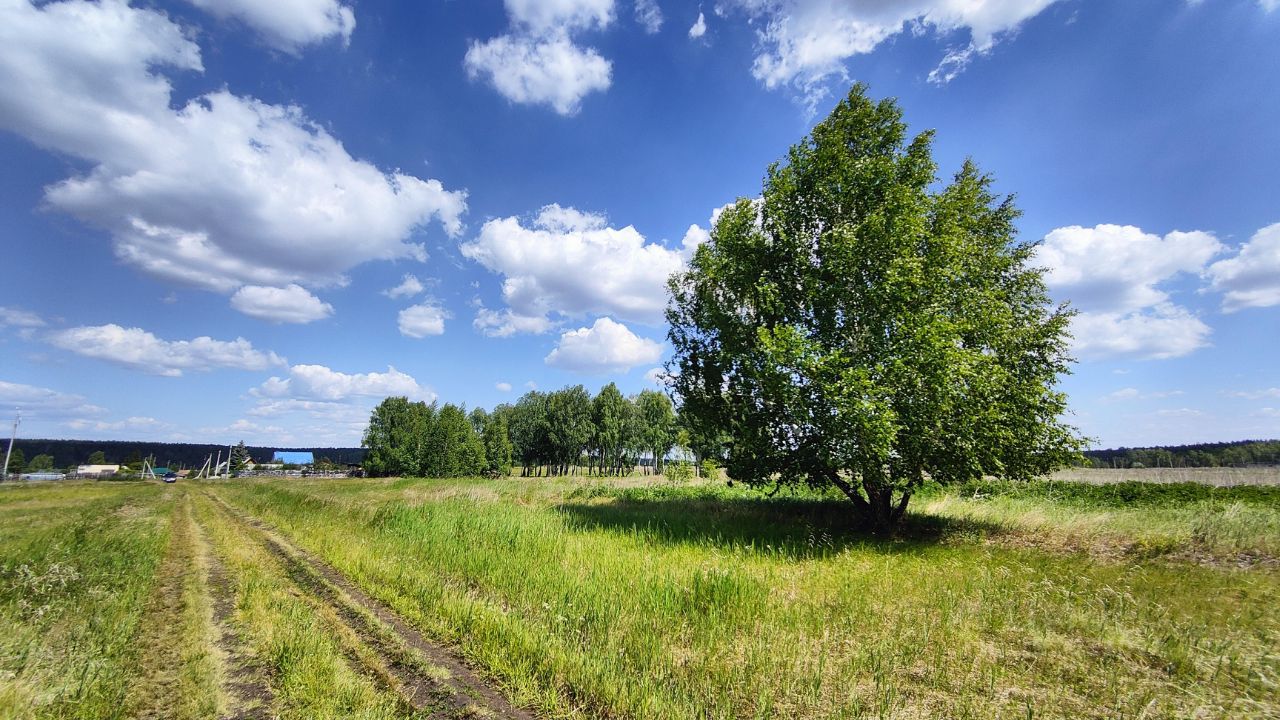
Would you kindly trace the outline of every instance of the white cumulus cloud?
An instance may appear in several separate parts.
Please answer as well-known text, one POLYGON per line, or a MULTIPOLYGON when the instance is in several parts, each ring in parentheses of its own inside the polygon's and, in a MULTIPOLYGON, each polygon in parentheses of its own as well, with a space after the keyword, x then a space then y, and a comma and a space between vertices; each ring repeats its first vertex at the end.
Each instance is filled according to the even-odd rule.
POLYGON ((411 274, 405 274, 400 284, 392 288, 382 291, 382 294, 390 298, 395 299, 406 297, 411 297, 420 293, 425 289, 421 281, 415 276, 411 274))
POLYGON ((692 26, 688 29, 688 37, 691 39, 697 39, 702 37, 706 34, 707 27, 704 14, 700 11, 696 20, 692 26))
POLYGON ((506 315, 498 316, 487 310, 477 316, 476 327, 495 335, 534 330, 546 331, 551 325, 530 321, 522 325, 517 319, 546 318, 551 311, 578 318, 588 314, 609 315, 647 324, 659 324, 666 304, 666 278, 683 267, 698 244, 706 240, 706 231, 692 225, 681 248, 669 248, 657 243, 650 243, 633 227, 611 228, 603 216, 554 205, 545 206, 528 226, 515 216, 491 220, 484 225, 476 239, 462 245, 462 253, 492 271, 504 275, 503 296, 510 307, 506 315))
POLYGON ((498 311, 481 306, 477 310, 473 323, 473 327, 482 334, 489 337, 509 337, 518 333, 539 334, 546 332, 552 329, 555 325, 544 315, 525 316, 515 313, 509 308, 498 311))
POLYGON ((854 56, 871 53, 884 42, 905 32, 919 33, 930 31, 954 44, 930 78, 933 82, 946 82, 953 78, 973 56, 988 53, 1002 37, 1013 34, 1024 22, 1040 13, 1056 0, 903 0, 891 2, 839 2, 831 0, 720 0, 715 7, 720 16, 742 13, 758 28, 759 48, 752 67, 752 74, 768 88, 791 86, 799 90, 811 104, 826 94, 825 85, 831 79, 847 80, 845 62, 854 56))
POLYGON ((504 4, 509 17, 513 23, 536 32, 544 32, 559 29, 588 29, 594 27, 606 27, 613 21, 615 12, 614 0, 505 0, 504 4))
POLYGON ((1206 269, 1206 276, 1210 279, 1210 289, 1224 293, 1222 307, 1225 312, 1234 312, 1247 308, 1268 307, 1280 304, 1280 222, 1258 230, 1240 250, 1236 256, 1215 262, 1206 269))
POLYGON ((266 286, 341 284, 345 271, 371 260, 426 257, 414 235, 434 219, 452 236, 461 233, 466 194, 402 172, 387 172, 351 156, 339 141, 295 107, 275 105, 222 90, 185 100, 174 97, 167 73, 203 71, 199 47, 163 13, 114 0, 91 3, 78 0, 39 4, 6 0, 0 14, 0 125, 42 147, 87 161, 89 169, 48 187, 47 204, 109 231, 120 259, 159 277, 229 294, 244 284, 266 286))
POLYGON ((1143 359, 1165 359, 1184 356, 1207 345, 1212 329, 1188 310, 1171 304, 1163 304, 1146 310, 1128 313, 1111 313, 1103 312, 1081 313, 1072 320, 1073 350, 1083 360, 1097 360, 1124 357, 1143 359))
POLYGON ((636 335, 624 325, 602 316, 591 326, 563 333, 556 348, 545 359, 546 364, 575 372, 591 374, 602 374, 612 372, 624 372, 637 365, 653 363, 660 359, 663 349, 662 343, 636 335))
POLYGON ((1252 391, 1236 391, 1227 393, 1228 396, 1238 398, 1250 400, 1258 400, 1268 398, 1280 398, 1280 387, 1272 387, 1260 390, 1252 391))
POLYGON ((0 407, 8 409, 18 408, 24 417, 50 418, 67 417, 78 417, 86 415, 100 415, 107 412, 104 408, 91 404, 81 395, 60 392, 47 388, 0 380, 0 407))
POLYGON ((346 45, 356 25, 353 9, 334 0, 187 0, 193 4, 218 17, 238 19, 258 32, 269 45, 286 53, 296 54, 305 46, 336 36, 346 45))
POLYGON ((655 0, 635 0, 634 10, 636 21, 644 28, 647 33, 652 34, 659 32, 664 21, 663 13, 655 0))
POLYGON ((1203 232, 1171 232, 1163 236, 1144 232, 1137 227, 1102 224, 1091 228, 1072 226, 1051 230, 1037 250, 1037 262, 1047 270, 1045 280, 1056 299, 1069 301, 1080 313, 1072 321, 1073 347, 1082 360, 1114 357, 1167 358, 1183 356, 1207 344, 1211 329, 1199 317, 1175 303, 1163 285, 1180 275, 1193 276, 1200 274, 1207 262, 1223 250, 1223 246, 1213 235, 1203 232))
POLYGON ((322 365, 301 364, 290 366, 288 378, 272 377, 251 391, 252 396, 267 399, 285 399, 289 398, 327 402, 340 402, 361 398, 380 398, 390 396, 405 396, 412 400, 434 401, 436 393, 410 376, 389 366, 386 373, 373 372, 350 374, 339 372, 322 365))
POLYGON ((22 329, 31 329, 45 326, 45 322, 40 316, 35 313, 17 308, 6 307, 0 306, 0 327, 14 327, 22 329))
POLYGON ((654 367, 645 372, 644 377, 647 382, 662 388, 668 387, 671 381, 671 377, 664 367, 654 367))
POLYGON ((305 324, 326 318, 333 313, 333 307, 294 283, 283 288, 256 286, 243 286, 231 296, 231 306, 238 311, 255 318, 277 323, 305 324))
POLYGON ((485 78, 503 97, 515 103, 548 105, 561 115, 574 115, 579 111, 582 99, 591 92, 607 90, 611 83, 612 65, 593 49, 580 47, 566 36, 534 37, 522 35, 502 35, 483 42, 473 42, 466 55, 464 63, 470 78, 485 78))
POLYGON ((504 393, 512 391, 512 385, 507 382, 496 382, 495 385, 495 389, 499 391, 504 393))
POLYGON ((512 27, 510 32, 484 41, 473 41, 464 58, 464 66, 472 79, 482 78, 507 99, 515 103, 550 106, 559 114, 569 116, 578 113, 583 98, 590 93, 607 90, 611 83, 612 64, 592 48, 585 48, 574 42, 573 35, 585 30, 608 27, 614 17, 614 0, 508 0, 505 4, 512 27))
POLYGON ((1121 401, 1140 400, 1161 399, 1183 395, 1185 393, 1181 390, 1144 392, 1132 387, 1126 387, 1108 394, 1103 399, 1110 402, 1121 401))
POLYGON ((124 431, 140 432, 138 431, 154 432, 168 428, 168 424, 155 418, 147 416, 132 416, 122 420, 114 421, 92 420, 80 418, 74 419, 65 423, 66 427, 81 432, 89 431, 97 433, 118 433, 124 431))
POLYGON ((222 341, 203 336, 190 340, 166 341, 139 327, 127 328, 114 324, 97 326, 84 326, 53 332, 47 338, 52 345, 83 356, 103 360, 152 374, 174 377, 180 376, 186 371, 205 371, 221 368, 261 371, 275 365, 284 365, 284 359, 272 352, 256 350, 249 341, 241 337, 231 341, 222 341))
POLYGON ((412 306, 401 311, 398 316, 398 327, 401 334, 414 338, 420 338, 443 334, 445 330, 445 320, 451 316, 448 312, 434 301, 424 303, 412 306))

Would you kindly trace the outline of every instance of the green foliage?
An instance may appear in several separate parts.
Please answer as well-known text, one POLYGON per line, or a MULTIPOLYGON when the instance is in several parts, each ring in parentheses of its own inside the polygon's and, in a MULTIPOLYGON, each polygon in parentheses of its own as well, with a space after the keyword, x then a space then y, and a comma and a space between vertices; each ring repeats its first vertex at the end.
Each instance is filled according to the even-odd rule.
POLYGON ((1087 451, 1084 455, 1089 464, 1098 468, 1165 467, 1228 467, 1261 464, 1280 465, 1280 440, 1254 440, 1225 443, 1211 443, 1164 447, 1133 448, 1087 451))
POLYGON ((475 476, 482 473, 486 465, 483 446, 464 410, 452 404, 445 404, 427 425, 427 430, 424 441, 420 446, 422 453, 420 457, 419 474, 425 477, 454 477, 475 476))
POLYGON ((667 464, 665 468, 665 477, 668 482, 677 485, 687 484, 693 477, 693 465, 687 461, 679 460, 667 464))
POLYGON ((513 463, 513 455, 512 446, 509 438, 508 419, 509 413, 496 411, 488 417, 483 427, 482 440, 486 461, 486 474, 502 477, 510 475, 513 463))
POLYGON ((43 454, 33 457, 27 466, 27 472, 33 472, 48 471, 54 469, 54 461, 52 455, 43 454))
POLYGON ((650 455, 653 460, 653 473, 662 473, 664 459, 674 446, 676 437, 676 419, 673 406, 669 398, 663 393, 653 390, 646 389, 641 391, 634 401, 639 418, 639 443, 650 455))
POLYGON ((529 712, 540 717, 729 718, 1095 718, 1273 717, 1280 702, 1273 678, 1280 581, 1268 565, 1203 564, 1195 518, 1150 507, 1126 513, 1132 524, 1112 525, 1116 512, 1063 513, 1051 502, 1025 504, 1035 525, 1025 525, 1021 509, 955 499, 943 511, 914 512, 897 538, 876 537, 848 526, 848 502, 785 486, 773 498, 745 487, 699 484, 546 482, 535 489, 518 480, 490 482, 480 494, 464 481, 413 480, 402 483, 232 483, 213 490, 233 504, 282 528, 433 637, 451 645, 507 688, 521 688, 529 712), (1134 530, 1176 517, 1186 555, 1151 560, 1129 549, 1147 537, 1134 530), (1101 525, 1098 549, 1038 544, 1041 537, 1075 537, 1083 518, 1101 525), (990 512, 981 523, 965 519, 973 505, 990 512))
POLYGON ((240 441, 232 449, 229 460, 229 468, 230 472, 233 477, 238 477, 246 471, 250 458, 249 454, 244 442, 240 441))
POLYGON ((613 474, 622 474, 632 465, 628 461, 628 448, 631 444, 634 430, 633 409, 613 382, 604 386, 593 401, 593 412, 595 428, 594 445, 602 473, 613 474))
POLYGON ((476 430, 464 409, 449 403, 440 408, 420 402, 412 403, 404 397, 392 397, 386 399, 373 410, 363 441, 368 450, 365 461, 365 470, 373 476, 396 476, 415 475, 429 477, 454 477, 479 475, 486 467, 484 447, 476 430))
POLYGON ((556 474, 566 474, 571 465, 576 465, 591 440, 593 433, 593 408, 591 396, 582 385, 575 385, 549 394, 547 401, 547 453, 556 474))
POLYGON ((7 471, 9 475, 19 474, 25 471, 26 465, 26 460, 25 455, 21 448, 14 448, 10 455, 7 467, 7 471))
POLYGON ((93 465, 98 465, 107 464, 105 454, 102 450, 98 450, 91 453, 89 456, 86 464, 93 465))
POLYGON ((369 423, 361 443, 367 450, 364 467, 371 476, 395 476, 416 474, 418 470, 418 445, 422 434, 425 430, 424 414, 426 410, 424 403, 410 403, 406 397, 387 397, 372 411, 369 423))
POLYGON ((544 464, 550 459, 549 422, 548 418, 549 404, 547 395, 537 391, 529 391, 518 400, 512 411, 509 426, 514 455, 519 459, 523 467, 523 475, 529 475, 534 467, 544 464))
POLYGON ((713 459, 705 459, 700 464, 700 470, 702 477, 712 479, 717 479, 719 474, 719 466, 713 459))
POLYGON ((131 687, 139 683, 137 646, 133 642, 143 618, 155 571, 165 550, 167 502, 151 485, 98 485, 42 488, 27 497, 41 499, 36 508, 24 509, 13 488, 0 499, 0 510, 4 511, 5 531, 0 537, 0 718, 125 718, 123 703, 131 687))
POLYGON ((700 246, 687 271, 672 277, 669 310, 673 385, 695 427, 723 429, 728 435, 726 467, 731 477, 759 485, 803 483, 840 488, 864 520, 883 530, 894 526, 925 478, 954 483, 990 474, 1025 480, 1072 459, 1081 443, 1061 420, 1067 398, 1053 387, 1067 367, 1068 310, 1050 305, 1041 270, 1029 267, 1034 246, 1015 243, 1015 207, 991 194, 991 180, 967 160, 952 182, 938 190, 928 131, 908 142, 900 109, 890 100, 873 103, 859 84, 786 158, 768 169, 760 201, 741 200, 720 215, 709 243, 700 246))

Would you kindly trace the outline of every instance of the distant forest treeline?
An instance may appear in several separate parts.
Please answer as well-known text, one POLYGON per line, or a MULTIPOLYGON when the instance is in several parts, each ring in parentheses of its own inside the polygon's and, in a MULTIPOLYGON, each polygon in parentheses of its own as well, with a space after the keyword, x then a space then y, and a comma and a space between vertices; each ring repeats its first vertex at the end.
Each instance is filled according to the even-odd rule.
POLYGON ((1105 468, 1160 467, 1220 467, 1243 466, 1259 464, 1272 465, 1280 464, 1280 440, 1248 440, 1226 443, 1210 443, 1164 447, 1124 448, 1088 451, 1083 454, 1093 467, 1105 468))
MULTIPOLYGON (((20 449, 27 460, 43 454, 52 456, 55 468, 66 468, 87 463, 90 455, 97 451, 104 453, 107 464, 126 464, 153 455, 157 466, 179 468, 199 468, 211 454, 216 459, 220 451, 224 461, 228 454, 227 446, 205 444, 117 441, 18 439, 14 445, 15 454, 20 449)), ((362 464, 366 451, 362 448, 290 448, 249 446, 250 458, 257 462, 269 461, 276 450, 313 452, 316 460, 326 458, 339 464, 362 464)), ((0 443, 1 456, 8 443, 0 443)))
MULTIPOLYGON (((1122 448, 1085 451, 1084 456, 1089 465, 1100 468, 1165 467, 1225 467, 1258 464, 1280 465, 1280 440, 1247 440, 1227 443, 1210 443, 1164 447, 1122 448)), ((14 444, 15 452, 20 450, 27 460, 43 454, 53 456, 55 468, 65 468, 86 463, 92 453, 102 450, 108 464, 122 464, 153 455, 159 466, 182 467, 199 467, 209 455, 226 457, 228 447, 208 444, 75 440, 19 439, 14 444)), ((326 458, 336 463, 347 464, 363 464, 367 450, 363 448, 289 448, 252 446, 247 449, 255 461, 268 461, 276 450, 313 452, 316 459, 326 458)), ((0 441, 0 453, 4 448, 0 441)))

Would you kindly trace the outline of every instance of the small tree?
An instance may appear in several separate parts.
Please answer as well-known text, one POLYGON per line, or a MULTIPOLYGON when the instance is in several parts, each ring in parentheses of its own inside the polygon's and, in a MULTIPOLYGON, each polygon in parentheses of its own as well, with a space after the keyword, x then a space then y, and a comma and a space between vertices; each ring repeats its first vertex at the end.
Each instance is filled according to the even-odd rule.
POLYGON ((238 477, 245 472, 250 459, 248 451, 243 441, 241 441, 232 449, 229 461, 229 468, 231 476, 238 477))
POLYGON ((894 527, 925 478, 947 483, 993 474, 1019 479, 1040 475, 1074 457, 1081 443, 1060 419, 1066 408, 1066 396, 1054 390, 1058 376, 1068 371, 1067 330, 1070 312, 1049 302, 1041 270, 1030 266, 1035 245, 1015 242, 1015 207, 991 193, 991 179, 967 161, 951 183, 935 192, 936 172, 927 131, 908 142, 901 112, 893 101, 871 102, 860 84, 786 158, 768 169, 760 201, 740 200, 718 217, 709 242, 699 247, 688 269, 670 279, 669 337, 676 352, 667 370, 693 426, 722 429, 728 436, 726 466, 729 476, 756 485, 805 483, 839 488, 865 522, 882 531, 894 527))
POLYGON ((665 471, 665 479, 672 484, 686 484, 692 479, 694 471, 692 464, 684 460, 678 460, 667 464, 665 471))
POLYGON ((22 449, 15 447, 9 457, 9 461, 7 467, 7 473, 10 475, 20 474, 24 472, 27 466, 25 455, 22 449))
POLYGON ((86 464, 93 465, 101 465, 106 464, 105 452, 99 450, 92 453, 89 456, 86 464))
POLYGON ((54 459, 51 455, 45 454, 39 454, 31 459, 27 466, 28 472, 33 472, 48 471, 54 469, 54 459))

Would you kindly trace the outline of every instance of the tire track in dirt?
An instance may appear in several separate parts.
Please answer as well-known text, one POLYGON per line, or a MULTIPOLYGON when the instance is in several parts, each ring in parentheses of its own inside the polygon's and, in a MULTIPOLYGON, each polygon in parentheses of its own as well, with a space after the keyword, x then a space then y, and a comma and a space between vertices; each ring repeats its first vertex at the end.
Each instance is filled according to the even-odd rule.
POLYGON ((187 609, 183 591, 190 574, 195 570, 190 525, 185 506, 180 503, 175 506, 169 517, 169 537, 165 553, 156 572, 155 584, 143 615, 135 641, 140 648, 137 681, 132 684, 127 704, 131 716, 144 720, 160 720, 169 717, 180 701, 181 685, 182 648, 170 635, 171 629, 180 623, 187 609))
POLYGON ((271 709, 275 698, 266 668, 254 659, 243 639, 233 626, 235 595, 231 579, 225 567, 204 537, 202 530, 197 521, 194 525, 196 543, 200 558, 204 565, 206 587, 210 592, 214 641, 223 670, 222 688, 227 700, 227 705, 219 720, 265 720, 276 717, 271 709))
POLYGON ((395 680, 396 688, 413 708, 441 718, 495 718, 505 720, 533 720, 533 715, 515 707, 490 683, 482 679, 452 652, 428 640, 395 612, 363 591, 344 575, 320 558, 289 543, 270 525, 231 506, 215 495, 206 492, 206 496, 236 523, 261 540, 264 547, 279 559, 297 585, 333 610, 343 623, 379 657, 395 680))

